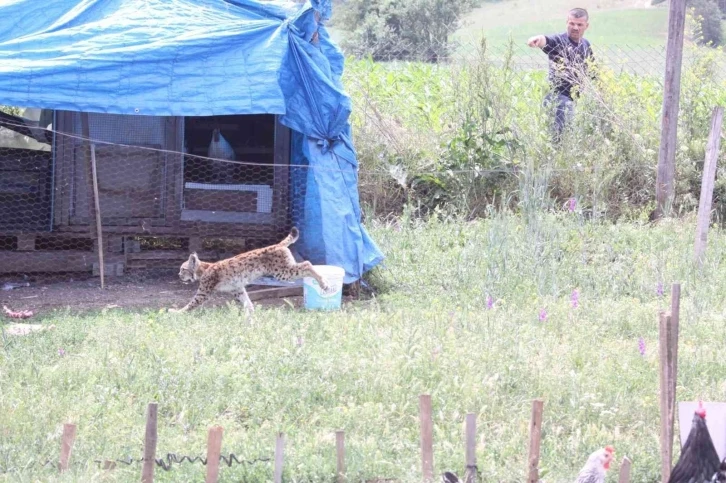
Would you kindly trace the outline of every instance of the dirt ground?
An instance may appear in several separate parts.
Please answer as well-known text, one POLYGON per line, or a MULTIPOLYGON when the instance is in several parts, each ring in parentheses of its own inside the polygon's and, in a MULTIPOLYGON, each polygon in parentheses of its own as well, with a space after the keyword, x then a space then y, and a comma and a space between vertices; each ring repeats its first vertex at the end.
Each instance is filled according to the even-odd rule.
MULTIPOLYGON (((32 310, 36 317, 46 315, 55 310, 68 308, 72 313, 79 313, 117 307, 132 310, 171 308, 180 308, 190 300, 197 288, 197 284, 183 284, 177 276, 177 270, 154 270, 156 271, 128 272, 123 277, 106 277, 105 288, 101 289, 100 278, 85 274, 42 275, 22 277, 0 277, 0 303, 15 311, 32 310), (16 286, 8 291, 9 285, 16 286)), ((286 305, 285 299, 292 303, 296 308, 304 306, 302 295, 256 300, 253 292, 273 287, 251 286, 248 290, 255 306, 286 305)), ((215 294, 205 303, 205 307, 219 306, 234 300, 229 294, 215 294)))

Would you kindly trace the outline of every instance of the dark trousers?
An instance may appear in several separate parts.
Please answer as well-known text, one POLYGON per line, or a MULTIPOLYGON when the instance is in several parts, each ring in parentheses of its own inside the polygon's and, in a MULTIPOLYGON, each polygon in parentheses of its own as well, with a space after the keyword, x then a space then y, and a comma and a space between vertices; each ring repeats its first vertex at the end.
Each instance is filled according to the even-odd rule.
POLYGON ((553 135, 553 139, 555 142, 559 142, 563 131, 568 121, 570 121, 574 115, 574 101, 566 95, 554 93, 550 93, 545 97, 544 104, 545 108, 549 109, 554 112, 553 135))

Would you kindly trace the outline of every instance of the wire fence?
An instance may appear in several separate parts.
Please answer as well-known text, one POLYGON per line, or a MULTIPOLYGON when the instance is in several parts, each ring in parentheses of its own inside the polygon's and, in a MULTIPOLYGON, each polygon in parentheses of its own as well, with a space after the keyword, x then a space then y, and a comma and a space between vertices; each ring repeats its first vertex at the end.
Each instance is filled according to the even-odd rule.
MULTIPOLYGON (((95 274, 121 275, 129 269, 176 268, 194 251, 211 262, 278 241, 306 216, 305 193, 310 169, 356 173, 362 201, 373 215, 394 212, 408 201, 441 206, 465 195, 466 212, 473 213, 540 178, 566 200, 588 189, 563 186, 564 179, 590 179, 595 186, 608 176, 601 159, 613 156, 624 158, 615 175, 627 178, 633 188, 615 186, 628 203, 645 204, 655 172, 660 101, 666 53, 663 46, 593 46, 596 61, 610 84, 604 87, 593 84, 578 110, 580 129, 558 150, 550 146, 542 103, 547 87, 548 58, 542 51, 517 44, 495 45, 455 41, 433 63, 431 52, 443 52, 443 47, 427 46, 418 50, 409 44, 368 46, 366 53, 345 51, 348 56, 342 84, 353 100, 353 138, 359 157, 359 168, 313 167, 293 162, 299 140, 272 115, 180 118, 51 111, 20 107, 0 114, 0 273, 91 271, 95 274), (601 151, 616 140, 619 150, 601 151)), ((723 95, 726 78, 726 55, 715 49, 688 47, 684 54, 684 128, 705 140, 708 116, 697 116, 692 99, 708 108, 723 95)), ((599 194, 607 202, 612 193, 599 194)))

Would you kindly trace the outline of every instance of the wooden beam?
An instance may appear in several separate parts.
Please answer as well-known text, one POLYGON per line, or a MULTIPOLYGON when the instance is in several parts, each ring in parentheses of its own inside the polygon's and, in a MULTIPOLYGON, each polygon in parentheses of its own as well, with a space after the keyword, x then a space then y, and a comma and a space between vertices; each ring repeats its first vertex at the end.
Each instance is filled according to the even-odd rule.
POLYGON ((695 245, 695 260, 699 267, 703 265, 703 260, 707 243, 707 235, 711 217, 711 208, 713 197, 714 183, 720 148, 720 139, 721 135, 724 109, 720 106, 713 109, 711 121, 710 131, 707 143, 698 211, 697 225, 695 245))
POLYGON ((656 185, 656 207, 654 215, 656 219, 660 218, 668 211, 673 200, 675 182, 675 155, 677 147, 677 128, 679 108, 682 60, 683 52, 686 5, 685 0, 671 0, 669 7, 669 21, 667 45, 661 128, 661 135, 656 185))

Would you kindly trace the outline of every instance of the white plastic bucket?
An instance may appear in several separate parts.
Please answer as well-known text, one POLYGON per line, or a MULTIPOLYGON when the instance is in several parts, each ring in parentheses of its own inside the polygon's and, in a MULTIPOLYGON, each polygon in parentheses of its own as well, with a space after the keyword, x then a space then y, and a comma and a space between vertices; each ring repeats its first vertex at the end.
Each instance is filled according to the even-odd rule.
POLYGON ((303 277, 304 305, 306 309, 321 310, 338 310, 341 306, 343 281, 345 273, 344 269, 340 267, 329 265, 313 265, 317 272, 328 281, 330 288, 328 292, 324 292, 315 279, 311 277, 303 277))

